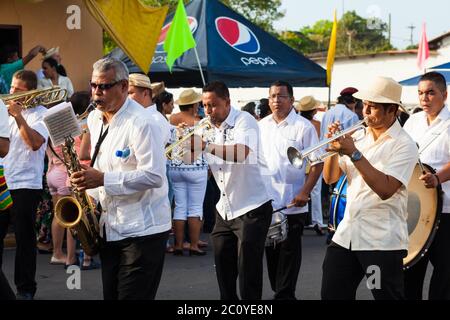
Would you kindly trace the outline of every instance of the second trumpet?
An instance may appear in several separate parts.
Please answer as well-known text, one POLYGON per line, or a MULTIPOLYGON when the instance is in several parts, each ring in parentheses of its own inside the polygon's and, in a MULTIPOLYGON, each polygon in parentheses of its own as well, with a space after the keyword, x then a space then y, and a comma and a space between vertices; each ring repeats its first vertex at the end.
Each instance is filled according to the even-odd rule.
POLYGON ((366 130, 366 117, 350 127, 344 130, 339 131, 331 137, 326 139, 321 140, 317 145, 310 147, 300 151, 293 147, 289 147, 287 150, 287 155, 290 162, 295 168, 301 169, 303 166, 305 160, 308 161, 311 166, 319 162, 321 162, 328 157, 335 155, 337 153, 332 151, 320 154, 318 154, 320 150, 327 146, 329 144, 341 137, 348 134, 352 134, 356 131, 361 130, 366 130))

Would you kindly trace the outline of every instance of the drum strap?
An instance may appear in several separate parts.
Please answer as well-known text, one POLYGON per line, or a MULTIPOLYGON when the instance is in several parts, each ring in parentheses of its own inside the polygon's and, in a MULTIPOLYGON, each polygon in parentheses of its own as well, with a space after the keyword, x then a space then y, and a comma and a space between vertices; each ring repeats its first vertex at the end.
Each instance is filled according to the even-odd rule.
POLYGON ((437 138, 438 136, 447 130, 447 129, 450 125, 450 119, 445 120, 447 121, 442 122, 442 125, 438 125, 436 129, 432 131, 428 131, 425 135, 426 139, 426 143, 422 144, 419 149, 419 156, 423 153, 425 149, 431 145, 437 138))

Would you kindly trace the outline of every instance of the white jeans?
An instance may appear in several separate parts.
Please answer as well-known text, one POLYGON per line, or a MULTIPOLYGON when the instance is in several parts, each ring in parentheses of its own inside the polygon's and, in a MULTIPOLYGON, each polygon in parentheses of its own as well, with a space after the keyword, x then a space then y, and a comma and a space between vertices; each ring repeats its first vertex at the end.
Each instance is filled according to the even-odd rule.
POLYGON ((207 183, 207 167, 200 167, 202 168, 189 169, 169 168, 169 175, 172 181, 172 185, 175 199, 175 207, 173 220, 187 220, 188 217, 199 217, 201 221, 203 214, 203 203, 205 195, 207 183))

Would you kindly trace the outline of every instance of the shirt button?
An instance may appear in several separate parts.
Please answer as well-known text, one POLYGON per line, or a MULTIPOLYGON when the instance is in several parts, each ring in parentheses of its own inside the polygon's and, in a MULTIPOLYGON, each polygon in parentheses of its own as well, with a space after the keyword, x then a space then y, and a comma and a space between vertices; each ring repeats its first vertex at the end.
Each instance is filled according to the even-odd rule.
POLYGON ((225 193, 223 193, 222 196, 225 196, 225 193))

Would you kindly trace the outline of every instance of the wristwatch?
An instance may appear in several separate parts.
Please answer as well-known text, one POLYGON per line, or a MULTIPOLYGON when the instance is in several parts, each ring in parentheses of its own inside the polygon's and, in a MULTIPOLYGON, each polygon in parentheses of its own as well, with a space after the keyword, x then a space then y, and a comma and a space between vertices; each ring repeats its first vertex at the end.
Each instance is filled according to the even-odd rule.
POLYGON ((353 162, 357 161, 361 159, 363 155, 359 150, 355 150, 350 156, 351 161, 353 162))

